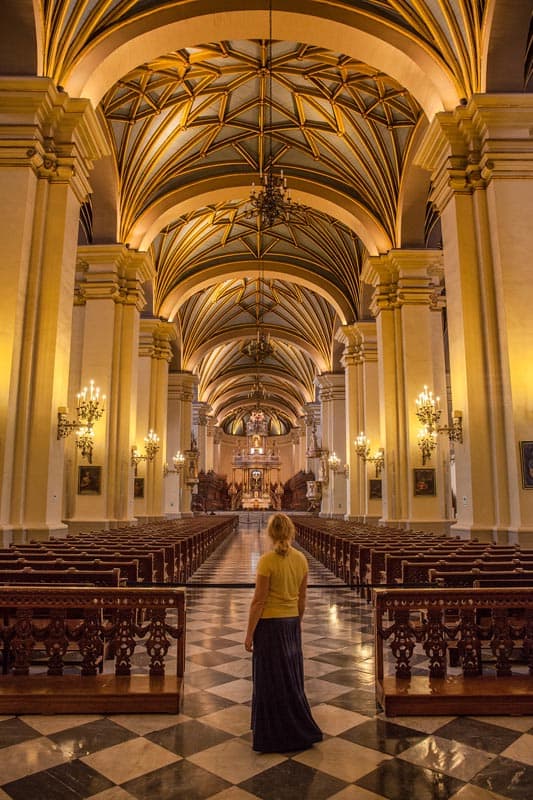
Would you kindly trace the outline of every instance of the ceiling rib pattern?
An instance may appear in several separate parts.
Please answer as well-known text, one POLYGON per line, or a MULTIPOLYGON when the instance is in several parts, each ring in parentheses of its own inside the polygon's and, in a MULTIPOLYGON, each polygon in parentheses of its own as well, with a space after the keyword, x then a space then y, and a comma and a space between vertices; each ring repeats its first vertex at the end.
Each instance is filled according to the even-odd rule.
MULTIPOLYGON (((316 15, 331 13, 330 5, 338 7, 340 12, 354 10, 359 11, 367 18, 378 23, 383 21, 433 53, 445 70, 451 72, 461 93, 466 96, 481 89, 481 36, 487 0, 350 0, 340 0, 336 3, 316 3, 309 1, 305 12, 316 15)), ((154 20, 149 27, 157 23, 158 10, 176 7, 177 11, 182 4, 179 0, 88 0, 45 0, 41 3, 45 41, 43 50, 45 54, 44 73, 63 85, 76 66, 95 44, 112 36, 127 24, 140 24, 152 15, 154 20)), ((191 13, 205 13, 200 3, 196 12, 195 4, 191 4, 191 13)))
MULTIPOLYGON (((137 227, 166 209, 165 226, 150 245, 156 267, 152 311, 156 316, 172 308, 179 334, 179 366, 199 374, 199 399, 211 405, 218 422, 237 434, 247 413, 259 402, 269 409, 279 433, 297 424, 304 404, 314 399, 315 374, 338 368, 337 326, 362 317, 360 274, 365 251, 355 234, 332 216, 300 206, 290 219, 260 232, 247 214, 248 186, 270 167, 284 170, 290 184, 325 208, 353 207, 391 243, 396 239, 400 190, 411 143, 424 116, 414 97, 393 77, 353 57, 305 42, 253 40, 186 43, 186 47, 145 62, 139 49, 139 66, 125 74, 104 96, 100 108, 113 147, 118 179, 120 241, 132 243, 137 227), (205 207, 205 200, 189 213, 177 207, 175 220, 169 224, 168 205, 177 197, 205 195, 211 181, 240 178, 232 200, 205 207), (274 351, 258 364, 243 354, 243 346, 260 325, 270 336, 274 351), (267 69, 270 45, 273 54, 271 75, 267 69)), ((458 97, 481 90, 482 29, 486 2, 470 0, 310 0, 302 12, 300 3, 288 12, 349 21, 378 36, 383 29, 408 52, 411 44, 455 82, 458 97)), ((44 73, 65 86, 78 69, 78 82, 95 51, 107 53, 130 37, 158 28, 160 11, 170 19, 220 10, 220 4, 177 0, 45 0, 41 3, 44 39, 44 73)), ((240 10, 239 0, 228 0, 232 11, 240 10)))
POLYGON ((113 138, 121 178, 122 238, 126 241, 137 218, 162 195, 214 173, 242 173, 247 184, 271 163, 292 175, 334 188, 363 204, 393 238, 398 193, 406 150, 421 113, 418 103, 394 80, 375 69, 347 57, 297 43, 276 42, 273 46, 271 96, 269 90, 266 41, 212 43, 177 52, 135 69, 108 92, 101 104, 113 138), (265 97, 272 96, 272 115, 268 112, 265 97))
POLYGON ((157 272, 154 302, 156 314, 165 300, 179 284, 209 268, 217 267, 229 273, 238 265, 248 275, 259 270, 262 262, 284 269, 286 265, 291 265, 306 273, 309 284, 315 280, 317 287, 327 280, 345 297, 353 319, 357 317, 360 300, 359 278, 365 250, 356 235, 341 223, 325 215, 307 208, 301 208, 291 215, 290 223, 280 222, 259 233, 256 219, 247 217, 247 204, 222 204, 204 208, 179 219, 159 234, 153 244, 152 251, 157 272))

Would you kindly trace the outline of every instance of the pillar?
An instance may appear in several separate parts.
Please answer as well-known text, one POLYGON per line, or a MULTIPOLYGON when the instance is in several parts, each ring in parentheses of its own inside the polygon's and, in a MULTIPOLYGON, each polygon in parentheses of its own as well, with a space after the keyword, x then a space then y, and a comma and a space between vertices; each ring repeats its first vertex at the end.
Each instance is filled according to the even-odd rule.
POLYGON ((63 501, 63 442, 57 440, 57 408, 66 405, 68 382, 76 255, 80 207, 90 193, 89 176, 94 160, 107 154, 107 144, 90 101, 70 97, 47 78, 3 76, 0 80, 0 212, 3 233, 0 357, 3 378, 0 389, 0 528, 5 542, 29 537, 44 538, 65 533, 63 501))
POLYGON ((343 360, 345 371, 346 413, 346 447, 349 475, 346 518, 376 523, 382 517, 381 486, 381 476, 376 475, 376 466, 371 462, 366 462, 357 455, 355 447, 355 439, 362 431, 370 441, 372 456, 381 446, 379 409, 377 333, 375 321, 365 321, 342 327, 338 337, 345 345, 343 360))
POLYGON ((94 466, 100 469, 100 494, 80 494, 78 490, 80 472, 86 463, 75 446, 74 436, 65 441, 65 457, 67 466, 66 497, 67 521, 71 531, 127 525, 134 523, 133 472, 131 464, 131 446, 135 443, 138 384, 140 314, 146 302, 142 285, 154 274, 149 254, 132 251, 120 244, 82 246, 78 250, 68 402, 70 409, 75 409, 77 392, 92 379, 106 397, 104 417, 95 424, 94 466))
MULTIPOLYGON (((142 319, 140 325, 139 358, 139 379, 137 395, 137 423, 136 446, 143 452, 142 441, 151 429, 159 436, 160 448, 153 459, 140 462, 138 469, 138 477, 144 480, 142 495, 134 498, 134 511, 137 518, 157 519, 165 515, 164 466, 167 461, 166 443, 167 439, 168 375, 169 364, 172 358, 171 341, 176 338, 176 330, 173 324, 154 319, 142 319)), ((137 485, 140 489, 141 485, 138 480, 137 485)))
MULTIPOLYGON (((175 447, 168 451, 173 455, 178 449, 184 453, 191 448, 191 436, 193 428, 193 403, 195 390, 198 382, 198 377, 189 372, 169 373, 169 427, 172 426, 172 442, 175 447)), ((185 464, 184 469, 179 481, 179 490, 181 495, 177 513, 181 516, 190 516, 192 495, 195 485, 188 481, 187 464, 185 464)), ((176 477, 172 475, 167 477, 167 482, 176 477)))
POLYGON ((416 398, 426 384, 446 404, 447 397, 442 324, 440 280, 442 276, 441 251, 421 250, 393 250, 386 256, 369 258, 365 264, 364 279, 375 286, 372 309, 377 321, 380 410, 380 427, 384 437, 385 463, 383 474, 383 523, 411 528, 423 528, 447 532, 451 521, 447 518, 449 482, 444 476, 445 470, 449 473, 449 440, 442 435, 430 462, 424 466, 418 442, 418 432, 421 426, 416 416, 416 398), (422 492, 422 475, 426 476, 427 490, 422 492), (428 471, 424 473, 416 472, 424 468, 428 471))
POLYGON ((200 402, 194 404, 194 425, 197 431, 197 441, 199 453, 199 471, 203 471, 204 473, 213 468, 212 445, 212 431, 210 431, 212 420, 211 414, 212 408, 208 403, 200 402))
POLYGON ((533 360, 533 285, 530 268, 533 239, 533 146, 531 132, 533 125, 533 103, 531 95, 474 95, 466 105, 451 112, 436 115, 416 160, 432 173, 432 201, 441 215, 450 348, 450 366, 455 406, 463 411, 464 445, 456 451, 457 519, 453 529, 459 535, 487 540, 533 542, 533 482, 526 471, 533 452, 531 429, 532 416, 531 367, 533 360))
POLYGON ((321 513, 328 516, 344 516, 346 512, 347 479, 344 473, 344 467, 346 463, 345 392, 345 378, 343 373, 324 373, 315 378, 319 389, 319 398, 321 405, 323 447, 327 450, 330 457, 334 452, 340 460, 340 472, 336 474, 328 467, 327 458, 323 460, 323 478, 327 475, 328 483, 323 497, 321 513))

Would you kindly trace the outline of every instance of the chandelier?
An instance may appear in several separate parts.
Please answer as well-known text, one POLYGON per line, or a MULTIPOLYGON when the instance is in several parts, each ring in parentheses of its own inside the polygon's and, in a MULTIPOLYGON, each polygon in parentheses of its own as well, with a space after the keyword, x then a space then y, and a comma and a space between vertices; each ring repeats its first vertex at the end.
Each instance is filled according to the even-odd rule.
POLYGON ((255 402, 256 408, 260 407, 262 401, 263 401, 269 396, 263 384, 260 379, 259 375, 257 375, 256 379, 249 392, 247 396, 255 402))
MULTIPOLYGON (((272 2, 269 0, 269 37, 267 47, 266 62, 261 74, 267 78, 264 104, 266 108, 265 116, 267 133, 267 148, 265 148, 265 161, 260 153, 262 148, 258 145, 258 156, 261 181, 258 188, 253 182, 249 201, 249 205, 245 215, 248 218, 256 217, 260 229, 271 227, 277 222, 286 222, 290 219, 291 211, 298 206, 291 199, 286 178, 281 170, 278 176, 273 171, 274 158, 273 145, 273 85, 272 30, 272 2)), ((259 130, 259 137, 263 128, 260 123, 259 130)))
POLYGON ((274 348, 270 341, 270 336, 261 331, 259 326, 258 326, 256 338, 250 340, 243 345, 241 352, 245 355, 251 358, 254 362, 259 363, 264 361, 265 359, 273 354, 274 348))

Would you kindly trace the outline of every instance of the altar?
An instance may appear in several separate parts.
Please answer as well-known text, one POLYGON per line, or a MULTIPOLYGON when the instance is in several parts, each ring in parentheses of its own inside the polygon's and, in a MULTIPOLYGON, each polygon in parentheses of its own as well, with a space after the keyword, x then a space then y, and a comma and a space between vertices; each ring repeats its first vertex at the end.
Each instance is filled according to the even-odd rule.
POLYGON ((232 460, 233 478, 230 492, 243 510, 263 510, 281 507, 281 497, 283 490, 279 478, 279 473, 281 466, 280 458, 276 448, 270 445, 268 441, 268 419, 262 410, 256 409, 251 413, 246 425, 246 446, 240 446, 235 449, 232 460), (236 492, 240 495, 237 499, 236 492))

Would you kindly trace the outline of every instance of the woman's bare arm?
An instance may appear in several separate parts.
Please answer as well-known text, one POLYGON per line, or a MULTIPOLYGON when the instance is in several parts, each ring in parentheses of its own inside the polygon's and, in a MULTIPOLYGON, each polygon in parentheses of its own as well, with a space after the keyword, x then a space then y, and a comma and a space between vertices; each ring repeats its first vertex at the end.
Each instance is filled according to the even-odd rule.
POLYGON ((299 589, 298 602, 298 613, 301 620, 303 618, 306 606, 307 580, 307 572, 301 582, 299 589))
POLYGON ((258 622, 261 617, 268 595, 270 583, 269 576, 257 575, 255 591, 250 606, 248 624, 245 641, 245 648, 248 652, 252 652, 253 640, 253 635, 258 622))

